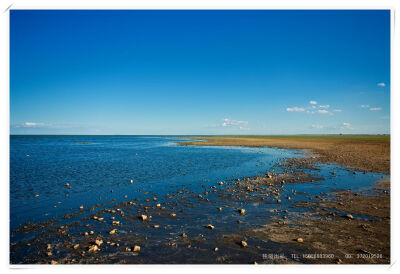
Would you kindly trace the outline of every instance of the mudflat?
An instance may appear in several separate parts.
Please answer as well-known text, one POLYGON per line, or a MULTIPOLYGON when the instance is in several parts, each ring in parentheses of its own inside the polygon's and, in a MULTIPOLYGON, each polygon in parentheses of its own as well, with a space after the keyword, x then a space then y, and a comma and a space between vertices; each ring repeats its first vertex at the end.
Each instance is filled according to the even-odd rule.
POLYGON ((333 163, 350 167, 362 171, 390 174, 390 136, 370 136, 356 137, 352 136, 324 137, 253 137, 195 137, 192 139, 203 140, 202 142, 197 141, 191 142, 181 142, 180 145, 211 146, 238 146, 261 147, 266 146, 271 147, 301 149, 310 150, 313 154, 317 154, 320 162, 329 163, 333 163))

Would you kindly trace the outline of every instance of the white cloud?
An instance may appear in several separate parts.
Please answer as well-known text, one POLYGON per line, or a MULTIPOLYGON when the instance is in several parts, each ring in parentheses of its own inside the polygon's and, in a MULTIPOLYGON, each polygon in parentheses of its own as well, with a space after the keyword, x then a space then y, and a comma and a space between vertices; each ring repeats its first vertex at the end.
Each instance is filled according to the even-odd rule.
POLYGON ((386 86, 386 84, 382 82, 383 83, 377 83, 377 86, 384 87, 386 86))
POLYGON ((334 109, 333 112, 342 112, 342 110, 340 109, 334 109))
POLYGON ((33 127, 44 126, 44 123, 28 122, 26 122, 22 125, 25 127, 33 127))
POLYGON ((329 111, 325 110, 318 110, 317 112, 321 114, 329 114, 329 111))
POLYGON ((379 111, 382 109, 379 107, 372 107, 374 108, 370 108, 369 110, 374 111, 379 111))
POLYGON ((316 105, 317 103, 317 101, 310 101, 309 103, 313 105, 316 105))
POLYGON ((321 125, 312 125, 313 128, 319 129, 323 129, 325 127, 321 125))
POLYGON ((331 106, 329 105, 320 105, 319 108, 328 108, 331 106))
POLYGON ((246 126, 248 123, 248 121, 232 120, 231 120, 227 118, 223 119, 222 127, 223 125, 223 127, 234 126, 241 126, 239 127, 246 126))
POLYGON ((342 123, 341 129, 352 129, 351 124, 347 122, 343 122, 345 123, 342 123))
POLYGON ((361 108, 369 108, 371 106, 369 105, 361 105, 361 108))
POLYGON ((286 108, 286 111, 291 112, 301 112, 305 111, 305 109, 300 107, 295 107, 291 108, 286 108))
POLYGON ((314 105, 311 107, 314 109, 317 107, 314 105))

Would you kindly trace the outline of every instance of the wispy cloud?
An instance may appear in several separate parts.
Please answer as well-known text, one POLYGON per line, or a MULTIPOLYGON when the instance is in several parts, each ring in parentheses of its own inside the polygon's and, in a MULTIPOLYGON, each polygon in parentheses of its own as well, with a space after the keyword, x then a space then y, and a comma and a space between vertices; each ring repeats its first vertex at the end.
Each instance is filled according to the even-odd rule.
POLYGON ((300 107, 294 107, 290 108, 286 108, 286 111, 291 112, 304 112, 305 110, 304 108, 300 107))
POLYGON ((317 101, 313 101, 313 100, 309 102, 310 104, 315 105, 317 104, 317 101))
POLYGON ((381 83, 377 83, 377 86, 384 87, 386 86, 386 84, 382 82, 381 83))
POLYGON ((369 105, 361 105, 361 108, 369 108, 371 106, 369 105))
POLYGON ((330 107, 329 103, 328 105, 320 105, 319 108, 329 108, 330 107))
POLYGON ((343 129, 352 129, 351 126, 351 124, 347 122, 344 122, 341 127, 343 129))
POLYGON ((317 112, 320 114, 329 114, 330 112, 326 110, 318 110, 317 112))
POLYGON ((45 126, 45 125, 44 123, 30 122, 26 122, 22 124, 24 125, 22 126, 27 127, 36 127, 45 126))
POLYGON ((323 129, 325 127, 321 125, 312 125, 312 128, 321 129, 323 129))
POLYGON ((245 128, 244 126, 248 125, 248 121, 234 120, 230 120, 232 119, 225 118, 224 120, 223 118, 223 123, 221 125, 222 127, 239 126, 239 128, 241 127, 245 128))
POLYGON ((334 109, 333 112, 342 112, 342 110, 340 109, 334 109))
POLYGON ((377 107, 371 107, 373 108, 369 108, 369 110, 374 111, 379 111, 383 108, 377 107))

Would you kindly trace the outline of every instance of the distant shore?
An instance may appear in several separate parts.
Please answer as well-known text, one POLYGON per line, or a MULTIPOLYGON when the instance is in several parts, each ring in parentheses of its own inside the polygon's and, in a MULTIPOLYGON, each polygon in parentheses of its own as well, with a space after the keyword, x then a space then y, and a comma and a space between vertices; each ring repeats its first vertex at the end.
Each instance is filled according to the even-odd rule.
POLYGON ((390 136, 367 136, 363 137, 355 136, 338 136, 316 137, 312 136, 302 137, 251 137, 190 137, 196 140, 192 142, 188 141, 180 142, 181 145, 208 146, 238 146, 261 147, 265 146, 269 147, 288 148, 308 150, 319 156, 319 161, 326 163, 333 163, 350 167, 360 171, 375 172, 390 174, 390 136), (204 140, 200 143, 198 140, 204 140))

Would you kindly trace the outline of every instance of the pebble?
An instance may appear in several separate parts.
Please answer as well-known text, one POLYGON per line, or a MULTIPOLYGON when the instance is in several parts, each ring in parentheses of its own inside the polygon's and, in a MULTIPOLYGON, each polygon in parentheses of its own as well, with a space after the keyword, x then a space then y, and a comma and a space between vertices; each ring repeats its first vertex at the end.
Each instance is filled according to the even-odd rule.
POLYGON ((281 201, 280 198, 279 200, 278 198, 277 203, 279 203, 280 205, 281 201))
POLYGON ((88 252, 95 252, 99 250, 99 247, 97 245, 93 245, 89 247, 88 252))
POLYGON ((139 252, 140 250, 140 246, 136 245, 135 245, 133 249, 133 252, 139 252))
POLYGON ((153 225, 154 228, 159 228, 161 226, 159 225, 153 225))
POLYGON ((109 234, 112 235, 116 233, 116 229, 114 229, 110 231, 109 234))
POLYGON ((296 240, 297 242, 302 243, 303 241, 303 239, 301 238, 297 238, 296 240))
POLYGON ((78 208, 80 209, 84 209, 83 205, 82 205, 78 208))
POLYGON ((176 217, 176 214, 174 213, 169 214, 173 217, 176 217))
POLYGON ((347 217, 349 219, 353 220, 354 218, 351 214, 348 214, 344 216, 347 217))
POLYGON ((247 247, 248 245, 246 241, 241 241, 241 246, 243 247, 247 247))
POLYGON ((131 179, 130 181, 131 185, 133 183, 133 179, 131 179))
POLYGON ((99 239, 96 239, 95 242, 96 245, 100 247, 101 245, 102 243, 103 245, 103 240, 99 239))
POLYGON ((209 224, 205 226, 207 227, 206 228, 210 229, 214 229, 215 227, 213 225, 209 224))
POLYGON ((88 236, 90 234, 88 232, 84 232, 84 236, 88 236))
POLYGON ((94 231, 90 231, 89 234, 92 235, 94 234, 94 231))
POLYGON ((215 247, 214 250, 216 252, 219 250, 218 247, 215 247))
POLYGON ((75 244, 73 247, 74 249, 78 249, 80 245, 79 244, 75 244))
POLYGON ((139 217, 143 220, 141 221, 146 221, 148 217, 145 215, 141 215, 141 217, 139 217))
POLYGON ((222 208, 220 207, 219 206, 218 211, 222 211, 222 208))
POLYGON ((240 214, 244 215, 245 213, 245 209, 241 209, 239 210, 240 214))
POLYGON ((35 198, 39 197, 39 194, 35 194, 34 197, 37 197, 35 198))

